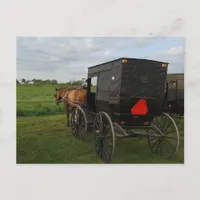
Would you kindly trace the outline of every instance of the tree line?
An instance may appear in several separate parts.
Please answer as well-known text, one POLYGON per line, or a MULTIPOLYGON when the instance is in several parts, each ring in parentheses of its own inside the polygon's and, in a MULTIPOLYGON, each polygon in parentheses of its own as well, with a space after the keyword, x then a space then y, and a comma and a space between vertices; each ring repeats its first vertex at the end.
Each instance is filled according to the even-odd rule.
MULTIPOLYGON (((58 83, 58 81, 54 79, 52 80, 49 79, 45 80, 39 79, 35 79, 35 78, 31 80, 27 80, 24 78, 22 78, 20 82, 17 78, 16 81, 17 85, 18 84, 21 82, 23 82, 25 84, 29 84, 27 83, 33 82, 33 84, 50 84, 54 85, 55 84, 59 84, 61 83, 58 83)), ((74 85, 81 85, 82 83, 82 81, 80 80, 76 81, 70 81, 62 83, 61 84, 74 85)))

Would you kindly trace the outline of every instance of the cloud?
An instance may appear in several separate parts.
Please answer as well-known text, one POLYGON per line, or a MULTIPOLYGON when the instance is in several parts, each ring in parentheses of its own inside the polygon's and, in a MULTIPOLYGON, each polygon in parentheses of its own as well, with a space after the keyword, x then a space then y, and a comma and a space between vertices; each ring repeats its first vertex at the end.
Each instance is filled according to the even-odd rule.
POLYGON ((152 56, 152 59, 160 60, 165 61, 169 63, 168 72, 169 73, 184 73, 184 47, 182 46, 178 46, 180 47, 172 47, 167 50, 163 51, 160 52, 152 56))
MULTIPOLYGON (((94 65, 121 57, 143 57, 148 56, 146 49, 149 49, 153 46, 164 43, 167 38, 161 37, 140 37, 136 38, 116 37, 102 37, 88 38, 72 37, 74 38, 66 37, 22 37, 17 39, 17 72, 19 76, 21 76, 27 73, 28 74, 27 78, 39 78, 46 79, 54 74, 56 79, 65 81, 69 80, 73 77, 77 79, 87 76, 87 68, 94 65)), ((176 64, 174 56, 179 56, 172 53, 177 50, 172 49, 168 52, 161 52, 154 55, 155 58, 160 58, 172 60, 176 64)))

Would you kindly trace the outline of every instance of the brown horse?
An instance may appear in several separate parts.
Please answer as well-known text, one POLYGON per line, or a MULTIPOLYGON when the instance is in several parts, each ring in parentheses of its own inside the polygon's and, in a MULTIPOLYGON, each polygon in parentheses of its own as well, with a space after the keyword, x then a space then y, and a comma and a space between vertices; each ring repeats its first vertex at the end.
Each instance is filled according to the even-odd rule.
POLYGON ((57 105, 63 101, 66 112, 67 119, 67 123, 68 127, 70 125, 69 120, 69 108, 71 107, 73 109, 77 107, 73 103, 85 105, 86 103, 86 89, 80 88, 58 88, 60 89, 55 88, 56 92, 55 99, 56 97, 56 103, 57 105))

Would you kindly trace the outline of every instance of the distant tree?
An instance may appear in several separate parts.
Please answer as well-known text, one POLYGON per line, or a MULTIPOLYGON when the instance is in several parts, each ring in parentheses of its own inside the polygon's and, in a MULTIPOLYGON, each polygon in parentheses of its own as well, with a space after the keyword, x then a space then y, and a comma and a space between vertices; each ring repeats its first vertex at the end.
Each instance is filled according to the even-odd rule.
POLYGON ((52 82, 48 79, 46 80, 44 80, 43 83, 46 84, 50 84, 52 82))
POLYGON ((19 82, 16 78, 16 83, 19 84, 19 82))
POLYGON ((39 79, 39 83, 42 84, 43 82, 43 80, 41 79, 39 79))
POLYGON ((58 84, 57 80, 51 80, 51 84, 58 84))
POLYGON ((24 78, 22 78, 22 82, 26 83, 24 82, 26 82, 26 79, 24 78))
POLYGON ((71 86, 73 83, 73 81, 69 80, 71 81, 66 82, 66 84, 71 86))
POLYGON ((44 83, 43 82, 43 80, 41 79, 37 79, 36 78, 35 83, 40 84, 44 83))
POLYGON ((82 84, 82 80, 80 80, 76 81, 76 83, 77 85, 81 85, 82 84))

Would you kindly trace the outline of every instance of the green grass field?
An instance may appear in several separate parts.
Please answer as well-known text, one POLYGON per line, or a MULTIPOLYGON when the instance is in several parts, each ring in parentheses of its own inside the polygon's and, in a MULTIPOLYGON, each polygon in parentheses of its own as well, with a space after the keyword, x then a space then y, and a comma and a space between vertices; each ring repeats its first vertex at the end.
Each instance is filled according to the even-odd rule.
POLYGON ((60 86, 48 85, 18 85, 17 88, 17 116, 36 116, 47 115, 60 114, 64 112, 63 106, 61 106, 55 105, 55 96, 54 98, 55 92, 55 87, 59 87, 60 86))
MULTIPOLYGON (((81 141, 76 139, 72 136, 71 131, 66 125, 66 116, 64 112, 63 103, 59 106, 55 105, 54 96, 55 92, 55 88, 60 86, 44 85, 18 85, 17 88, 17 157, 17 163, 102 163, 95 153, 93 147, 92 133, 88 133, 85 141, 81 141)), ((116 147, 113 158, 113 163, 164 163, 168 164, 175 163, 184 163, 184 123, 182 120, 179 126, 180 136, 180 144, 179 151, 173 159, 167 160, 157 155, 152 154, 150 150, 146 139, 117 139, 116 143, 116 147)))

